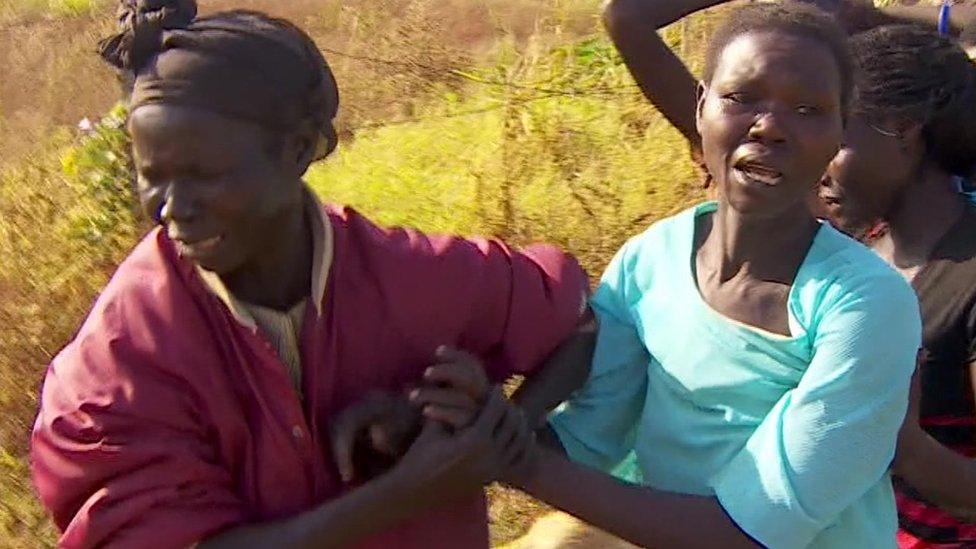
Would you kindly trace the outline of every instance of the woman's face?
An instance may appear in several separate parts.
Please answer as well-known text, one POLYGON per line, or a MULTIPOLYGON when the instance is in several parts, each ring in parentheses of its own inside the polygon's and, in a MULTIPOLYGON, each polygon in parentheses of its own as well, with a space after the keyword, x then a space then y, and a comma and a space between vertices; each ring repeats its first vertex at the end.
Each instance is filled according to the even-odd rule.
POLYGON ((720 199, 741 213, 757 217, 777 217, 795 211, 807 211, 805 200, 822 176, 829 162, 839 149, 843 127, 841 111, 841 76, 837 61, 828 46, 814 40, 777 31, 743 34, 732 40, 721 53, 712 80, 701 88, 698 111, 698 129, 701 134, 706 165, 716 184, 720 199))
POLYGON ((898 196, 910 179, 915 161, 902 144, 903 140, 889 123, 871 121, 859 114, 849 119, 845 132, 843 146, 831 162, 819 188, 819 197, 832 224, 851 234, 858 234, 886 216, 890 211, 898 196))
POLYGON ((202 109, 168 105, 149 105, 137 108, 130 116, 129 126, 132 137, 135 168, 138 173, 138 195, 147 214, 160 221, 177 245, 181 255, 218 274, 228 274, 244 267, 261 253, 276 245, 283 219, 301 212, 302 191, 295 165, 286 161, 284 152, 273 151, 270 132, 254 124, 230 118, 202 109))

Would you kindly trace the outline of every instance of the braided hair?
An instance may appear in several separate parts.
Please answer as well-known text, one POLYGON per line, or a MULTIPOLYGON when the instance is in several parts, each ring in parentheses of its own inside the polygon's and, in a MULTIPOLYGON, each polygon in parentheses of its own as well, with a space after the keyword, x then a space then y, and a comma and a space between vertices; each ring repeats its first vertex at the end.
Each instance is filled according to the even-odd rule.
POLYGON ((853 105, 854 112, 871 120, 897 119, 921 125, 927 158, 949 174, 966 177, 971 176, 976 168, 976 66, 957 43, 933 30, 913 25, 891 25, 876 28, 853 37, 852 44, 856 68, 856 92, 853 105))

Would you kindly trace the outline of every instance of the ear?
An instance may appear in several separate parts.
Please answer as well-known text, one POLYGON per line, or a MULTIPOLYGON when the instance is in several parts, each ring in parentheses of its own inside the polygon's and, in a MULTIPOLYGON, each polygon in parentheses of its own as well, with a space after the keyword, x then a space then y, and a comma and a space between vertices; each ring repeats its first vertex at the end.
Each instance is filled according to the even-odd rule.
POLYGON ((917 122, 905 119, 895 120, 890 126, 897 134, 897 138, 902 150, 909 153, 917 151, 924 147, 923 130, 923 126, 917 122))
POLYGON ((293 172, 299 178, 304 175, 311 163, 315 160, 319 141, 323 138, 310 128, 303 128, 302 130, 296 131, 285 136, 286 142, 281 151, 281 160, 286 169, 293 172))
POLYGON ((891 126, 898 134, 899 138, 906 141, 911 140, 915 140, 921 138, 922 130, 922 125, 916 122, 908 120, 898 120, 891 126))
POLYGON ((702 131, 701 122, 705 99, 708 92, 708 88, 704 81, 699 81, 696 91, 696 129, 701 136, 702 131))

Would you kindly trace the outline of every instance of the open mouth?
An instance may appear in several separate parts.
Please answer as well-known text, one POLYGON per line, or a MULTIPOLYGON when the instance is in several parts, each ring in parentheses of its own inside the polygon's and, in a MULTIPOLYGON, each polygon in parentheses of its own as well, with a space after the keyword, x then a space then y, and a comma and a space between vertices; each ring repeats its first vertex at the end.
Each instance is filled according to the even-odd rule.
POLYGON ((767 186, 775 186, 781 183, 784 177, 782 172, 770 166, 754 160, 745 159, 736 163, 733 168, 737 172, 748 182, 756 183, 767 186))
POLYGON ((212 254, 217 247, 222 242, 224 237, 221 234, 216 236, 189 242, 182 240, 179 241, 184 254, 193 257, 198 257, 212 254))
POLYGON ((821 181, 818 188, 818 195, 821 201, 830 206, 840 206, 843 201, 843 196, 841 192, 836 189, 832 179, 825 176, 821 181))

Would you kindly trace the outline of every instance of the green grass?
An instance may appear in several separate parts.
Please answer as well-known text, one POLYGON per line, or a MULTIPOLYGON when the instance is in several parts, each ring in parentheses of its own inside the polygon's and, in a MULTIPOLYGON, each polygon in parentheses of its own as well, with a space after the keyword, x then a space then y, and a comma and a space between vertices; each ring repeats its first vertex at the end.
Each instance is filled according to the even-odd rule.
MULTIPOLYGON (((639 95, 611 46, 604 39, 593 39, 540 56, 522 55, 504 65, 519 67, 516 75, 477 77, 462 94, 446 93, 442 100, 419 111, 419 121, 361 132, 338 156, 312 168, 306 179, 326 199, 350 205, 383 223, 412 225, 428 231, 502 236, 520 243, 545 239, 575 252, 595 275, 624 240, 663 215, 674 212, 699 196, 691 184, 695 179, 682 138, 639 95), (576 90, 576 95, 552 95, 553 90, 576 90), (478 81, 507 81, 508 85, 489 85, 478 81)), ((504 70, 504 66, 481 71, 490 76, 504 70)))
MULTIPOLYGON (((421 93, 401 97, 408 118, 398 123, 381 120, 374 126, 362 114, 335 156, 311 168, 307 180, 328 201, 350 204, 381 223, 411 225, 428 231, 501 236, 517 244, 544 239, 576 253, 594 277, 624 240, 652 222, 701 198, 682 138, 639 96, 621 61, 605 38, 597 36, 552 49, 539 45, 523 48, 503 39, 487 61, 439 84, 425 85, 421 93)), ((0 411, 6 419, 0 426, 0 547, 48 547, 54 543, 54 531, 32 495, 25 462, 27 434, 36 409, 37 386, 46 363, 71 336, 114 267, 124 257, 142 230, 133 209, 125 135, 115 112, 91 135, 79 136, 68 130, 56 133, 32 155, 0 175, 0 311, 0 411)), ((519 534, 544 507, 513 492, 495 489, 491 511, 493 539, 503 542, 519 534)), ((696 19, 686 32, 669 31, 673 43, 683 37, 694 41, 685 50, 696 52, 710 25, 709 19, 696 19)))

